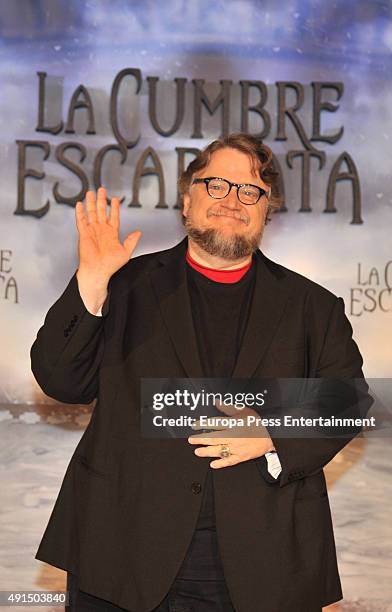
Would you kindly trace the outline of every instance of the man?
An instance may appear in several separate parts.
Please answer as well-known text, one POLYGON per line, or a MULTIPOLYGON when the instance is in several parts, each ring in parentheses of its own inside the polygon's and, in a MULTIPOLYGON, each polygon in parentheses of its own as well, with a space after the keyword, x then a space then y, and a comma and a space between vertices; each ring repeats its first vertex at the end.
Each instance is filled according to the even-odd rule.
POLYGON ((241 134, 213 142, 191 163, 179 182, 183 200, 183 218, 187 236, 172 249, 131 258, 141 233, 136 230, 119 242, 119 200, 113 197, 107 217, 105 189, 87 193, 85 209, 81 201, 76 205, 80 266, 62 295, 49 311, 31 351, 33 373, 44 391, 59 401, 85 404, 97 399, 90 422, 70 462, 60 492, 36 557, 68 571, 72 610, 121 609, 137 612, 162 611, 315 612, 342 597, 323 468, 350 438, 292 439, 265 436, 256 438, 199 436, 186 439, 152 439, 140 435, 140 382, 142 378, 230 377, 237 378, 362 378, 362 360, 344 312, 343 300, 311 281, 267 259, 258 248, 269 211, 278 201, 277 174, 273 171, 271 150, 253 137, 241 134))

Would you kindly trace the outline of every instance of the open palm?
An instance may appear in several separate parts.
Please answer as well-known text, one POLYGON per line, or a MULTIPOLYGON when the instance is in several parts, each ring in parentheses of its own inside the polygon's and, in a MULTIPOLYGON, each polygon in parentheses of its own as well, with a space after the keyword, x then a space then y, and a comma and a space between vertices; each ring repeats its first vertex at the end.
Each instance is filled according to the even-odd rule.
POLYGON ((88 191, 86 195, 86 203, 85 208, 82 202, 78 202, 75 210, 77 227, 79 234, 79 252, 80 268, 92 274, 97 277, 109 279, 114 273, 129 261, 141 235, 139 230, 132 231, 121 244, 119 237, 120 223, 120 217, 119 213, 120 205, 118 198, 111 198, 109 217, 106 212, 107 204, 106 188, 100 187, 97 193, 97 201, 95 201, 95 195, 93 191, 88 191))

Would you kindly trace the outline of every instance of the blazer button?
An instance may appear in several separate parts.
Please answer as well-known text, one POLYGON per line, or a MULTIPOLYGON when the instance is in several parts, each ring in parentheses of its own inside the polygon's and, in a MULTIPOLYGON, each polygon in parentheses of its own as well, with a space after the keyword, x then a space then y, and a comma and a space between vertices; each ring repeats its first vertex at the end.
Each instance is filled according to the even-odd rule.
POLYGON ((202 487, 200 482, 193 482, 191 486, 191 491, 195 494, 199 494, 201 491, 202 487))

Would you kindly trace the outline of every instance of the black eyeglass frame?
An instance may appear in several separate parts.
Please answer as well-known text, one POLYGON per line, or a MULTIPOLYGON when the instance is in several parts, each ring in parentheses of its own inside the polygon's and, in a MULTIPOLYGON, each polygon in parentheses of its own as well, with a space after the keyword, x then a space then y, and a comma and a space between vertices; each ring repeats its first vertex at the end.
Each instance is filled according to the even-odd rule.
POLYGON ((267 191, 257 185, 246 183, 240 184, 234 183, 224 178, 218 177, 208 177, 204 178, 197 178, 193 179, 192 184, 198 184, 203 183, 206 185, 206 189, 209 196, 215 199, 223 199, 229 195, 233 186, 237 188, 237 197, 239 201, 243 204, 247 206, 252 206, 258 203, 258 202, 263 195, 265 195, 269 201, 271 195, 271 191, 267 191), (221 197, 217 197, 211 194, 208 189, 210 180, 218 180, 223 181, 229 185, 229 190, 226 195, 221 197), (242 187, 247 187, 247 186, 259 189, 259 196, 257 200, 252 204, 244 202, 239 198, 239 189, 242 187))

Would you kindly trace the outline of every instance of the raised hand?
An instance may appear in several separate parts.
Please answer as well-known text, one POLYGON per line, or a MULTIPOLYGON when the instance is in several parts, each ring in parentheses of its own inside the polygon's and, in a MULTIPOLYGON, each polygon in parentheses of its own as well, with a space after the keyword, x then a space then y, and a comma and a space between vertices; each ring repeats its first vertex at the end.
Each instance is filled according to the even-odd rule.
POLYGON ((109 218, 106 213, 107 201, 105 187, 100 187, 97 193, 97 202, 93 191, 88 191, 86 195, 86 210, 81 201, 76 204, 76 221, 79 234, 79 257, 80 261, 79 270, 84 270, 90 273, 95 277, 108 281, 114 273, 129 261, 142 233, 138 230, 131 232, 121 244, 119 237, 120 222, 119 213, 120 204, 118 198, 111 198, 109 218))
POLYGON ((82 201, 77 203, 75 211, 77 228, 79 233, 79 265, 77 276, 79 291, 87 309, 93 314, 97 313, 107 294, 107 285, 112 275, 129 261, 141 235, 139 230, 132 231, 121 244, 119 237, 120 221, 119 211, 120 205, 118 198, 111 198, 109 217, 106 212, 107 204, 106 189, 100 186, 97 193, 97 202, 93 191, 88 191, 86 195, 86 204, 84 208, 82 201))

